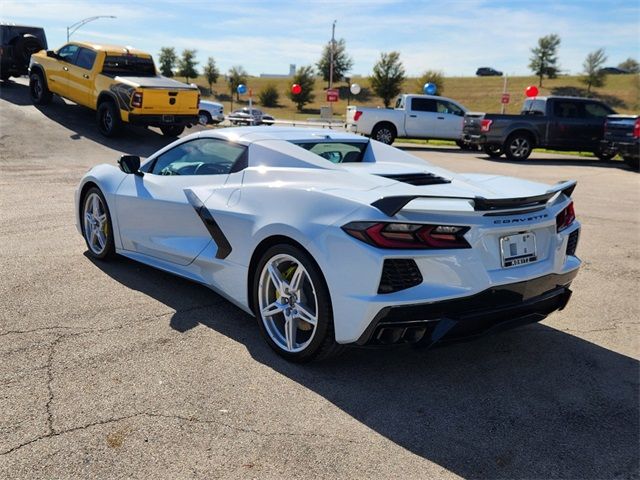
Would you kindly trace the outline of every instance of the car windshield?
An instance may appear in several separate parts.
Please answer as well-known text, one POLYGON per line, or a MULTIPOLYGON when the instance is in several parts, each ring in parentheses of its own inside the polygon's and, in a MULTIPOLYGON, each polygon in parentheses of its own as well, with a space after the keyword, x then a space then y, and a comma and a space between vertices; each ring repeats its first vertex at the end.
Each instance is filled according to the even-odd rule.
POLYGON ((333 163, 348 163, 361 162, 368 143, 366 142, 347 142, 325 141, 315 141, 311 142, 304 141, 300 142, 291 142, 333 163))
POLYGON ((113 76, 117 75, 132 76, 156 76, 155 67, 152 59, 148 57, 141 57, 133 55, 123 55, 121 56, 107 55, 105 59, 102 71, 103 74, 113 76))

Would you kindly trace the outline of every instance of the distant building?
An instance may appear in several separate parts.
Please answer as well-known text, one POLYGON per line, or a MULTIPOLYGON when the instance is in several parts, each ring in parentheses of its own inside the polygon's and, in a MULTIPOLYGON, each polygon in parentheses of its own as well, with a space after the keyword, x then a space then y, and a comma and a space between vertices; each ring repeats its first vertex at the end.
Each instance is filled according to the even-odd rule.
POLYGON ((290 64, 289 69, 289 73, 287 74, 279 74, 265 73, 261 73, 260 76, 262 78, 287 78, 292 77, 295 75, 296 69, 296 65, 294 64, 290 64))

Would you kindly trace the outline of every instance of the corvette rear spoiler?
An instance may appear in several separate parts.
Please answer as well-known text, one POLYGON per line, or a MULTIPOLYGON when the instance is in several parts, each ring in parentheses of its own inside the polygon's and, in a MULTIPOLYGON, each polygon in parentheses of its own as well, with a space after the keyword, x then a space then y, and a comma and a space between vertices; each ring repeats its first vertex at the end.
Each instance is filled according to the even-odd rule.
POLYGON ((572 179, 571 181, 560 181, 542 195, 515 198, 493 199, 489 199, 477 196, 473 197, 440 196, 426 195, 413 195, 384 197, 374 201, 371 205, 390 217, 394 216, 406 206, 410 202, 416 199, 423 198, 439 199, 468 200, 473 201, 474 211, 485 211, 502 210, 516 208, 536 207, 545 205, 552 198, 560 192, 570 197, 578 182, 572 179))

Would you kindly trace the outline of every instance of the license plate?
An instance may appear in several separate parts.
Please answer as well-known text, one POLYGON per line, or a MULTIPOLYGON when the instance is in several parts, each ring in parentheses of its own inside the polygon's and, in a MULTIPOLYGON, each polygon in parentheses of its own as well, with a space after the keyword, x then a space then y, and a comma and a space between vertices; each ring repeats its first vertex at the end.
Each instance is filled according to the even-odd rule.
POLYGON ((163 115, 162 118, 163 122, 167 123, 171 123, 174 122, 174 116, 172 115, 163 115))
POLYGON ((535 234, 531 233, 522 233, 501 237, 500 242, 502 265, 505 268, 531 263, 537 261, 535 234))

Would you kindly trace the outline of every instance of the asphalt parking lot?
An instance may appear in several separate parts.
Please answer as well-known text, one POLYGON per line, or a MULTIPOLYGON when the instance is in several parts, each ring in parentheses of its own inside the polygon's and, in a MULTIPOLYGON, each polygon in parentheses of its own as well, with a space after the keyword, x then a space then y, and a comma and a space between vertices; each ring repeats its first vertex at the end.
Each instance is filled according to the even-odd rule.
POLYGON ((412 145, 403 147, 420 157, 451 170, 513 175, 551 183, 566 179, 578 179, 574 200, 583 227, 578 253, 585 263, 573 286, 574 296, 566 309, 537 324, 470 343, 427 351, 404 348, 385 350, 355 349, 330 362, 302 366, 289 364, 274 355, 260 337, 255 320, 205 288, 124 259, 104 264, 90 260, 74 224, 73 193, 80 176, 94 164, 116 161, 123 152, 145 156, 169 142, 155 131, 129 128, 120 139, 108 140, 98 135, 92 112, 56 99, 50 107, 34 108, 24 83, 0 84, 0 478, 494 478, 517 479, 550 478, 593 479, 639 477, 639 380, 640 176, 621 164, 560 155, 540 154, 521 164, 490 160, 477 153, 412 145))

